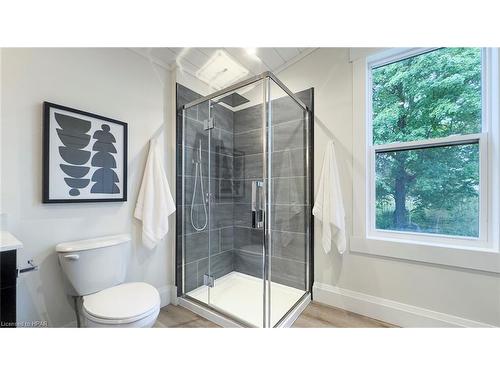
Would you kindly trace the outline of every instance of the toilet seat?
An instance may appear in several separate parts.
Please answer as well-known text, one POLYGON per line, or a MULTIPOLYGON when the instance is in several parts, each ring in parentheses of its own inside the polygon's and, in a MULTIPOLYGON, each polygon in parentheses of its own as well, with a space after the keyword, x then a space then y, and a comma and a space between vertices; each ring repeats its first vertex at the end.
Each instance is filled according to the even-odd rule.
POLYGON ((87 319, 100 325, 130 325, 141 320, 150 321, 154 314, 155 319, 159 312, 160 306, 160 297, 158 291, 152 286, 146 283, 140 282, 133 282, 118 285, 83 297, 82 311, 87 319))

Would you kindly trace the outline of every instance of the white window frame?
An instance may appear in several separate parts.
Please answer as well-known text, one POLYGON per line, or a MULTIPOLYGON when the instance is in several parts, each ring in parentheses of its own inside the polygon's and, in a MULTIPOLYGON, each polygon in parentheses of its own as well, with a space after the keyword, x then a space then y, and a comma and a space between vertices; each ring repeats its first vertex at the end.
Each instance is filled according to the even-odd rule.
POLYGON ((371 76, 372 68, 430 51, 436 48, 416 48, 412 49, 389 49, 373 55, 361 58, 353 62, 353 136, 354 166, 353 193, 356 198, 353 203, 353 235, 351 239, 351 251, 359 252, 405 259, 477 269, 500 273, 499 232, 499 172, 500 166, 499 151, 498 94, 499 86, 498 49, 483 49, 482 94, 482 133, 456 136, 419 141, 374 145, 372 141, 372 103, 371 76), (425 145, 440 145, 459 144, 465 142, 478 142, 480 150, 480 229, 479 238, 471 238, 429 233, 418 233, 375 229, 375 151, 405 150, 425 145))

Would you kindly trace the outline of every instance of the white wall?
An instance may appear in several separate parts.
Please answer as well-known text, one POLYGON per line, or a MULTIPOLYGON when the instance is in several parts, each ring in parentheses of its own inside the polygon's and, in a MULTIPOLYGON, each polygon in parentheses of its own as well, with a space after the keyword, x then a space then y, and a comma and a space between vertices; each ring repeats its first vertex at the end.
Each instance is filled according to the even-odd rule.
MULTIPOLYGON (((340 256, 335 250, 326 256, 321 247, 320 237, 321 231, 316 220, 315 245, 315 282, 329 285, 357 292, 472 320, 500 326, 500 275, 496 274, 401 260, 351 253, 340 256)), ((294 65, 279 73, 278 77, 294 92, 311 87, 315 87, 315 190, 316 192, 326 143, 329 138, 334 138, 342 183, 342 188, 347 215, 347 226, 352 234, 352 212, 353 140, 352 67, 349 49, 318 49, 294 65)))
POLYGON ((1 212, 6 213, 9 230, 24 243, 24 249, 19 252, 18 265, 22 266, 32 257, 40 267, 39 271, 21 276, 18 282, 18 321, 45 320, 52 326, 64 326, 75 320, 70 300, 65 295, 62 276, 54 249, 55 244, 65 241, 126 232, 132 233, 133 252, 127 280, 141 280, 151 283, 159 289, 164 303, 168 302, 173 281, 173 245, 176 219, 172 215, 170 235, 152 252, 140 245, 140 223, 132 217, 148 149, 148 142, 165 121, 169 128, 159 136, 165 142, 165 164, 174 195, 174 144, 171 107, 171 78, 169 72, 157 67, 157 74, 146 59, 127 49, 2 49, 1 74, 2 182, 1 212), (48 101, 128 122, 128 203, 47 204, 41 204, 42 168, 42 101, 48 101), (166 82, 164 87, 159 78, 166 82))

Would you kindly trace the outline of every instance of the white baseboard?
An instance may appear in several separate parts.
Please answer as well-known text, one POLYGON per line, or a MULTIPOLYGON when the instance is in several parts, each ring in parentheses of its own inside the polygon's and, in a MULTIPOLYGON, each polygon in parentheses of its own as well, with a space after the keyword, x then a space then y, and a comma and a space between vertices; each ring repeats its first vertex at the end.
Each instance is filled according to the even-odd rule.
POLYGON ((176 292, 176 287, 172 285, 165 285, 165 286, 157 288, 158 291, 160 295, 161 304, 160 302, 161 307, 167 306, 168 304, 172 303, 172 297, 176 292))
POLYGON ((315 282, 313 288, 313 300, 322 303, 343 309, 389 323, 402 327, 496 327, 486 323, 471 320, 398 302, 329 285, 315 282))
POLYGON ((179 297, 177 295, 177 288, 174 284, 172 287, 171 285, 171 298, 170 303, 177 306, 179 303, 179 297))

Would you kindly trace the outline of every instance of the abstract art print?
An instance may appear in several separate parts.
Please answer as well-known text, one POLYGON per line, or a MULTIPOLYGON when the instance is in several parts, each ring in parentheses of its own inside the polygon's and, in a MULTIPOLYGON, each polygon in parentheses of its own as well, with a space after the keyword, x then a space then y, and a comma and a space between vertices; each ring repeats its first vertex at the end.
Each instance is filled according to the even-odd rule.
POLYGON ((43 150, 43 203, 107 202, 127 200, 127 123, 44 101, 43 135, 44 139, 43 150))

